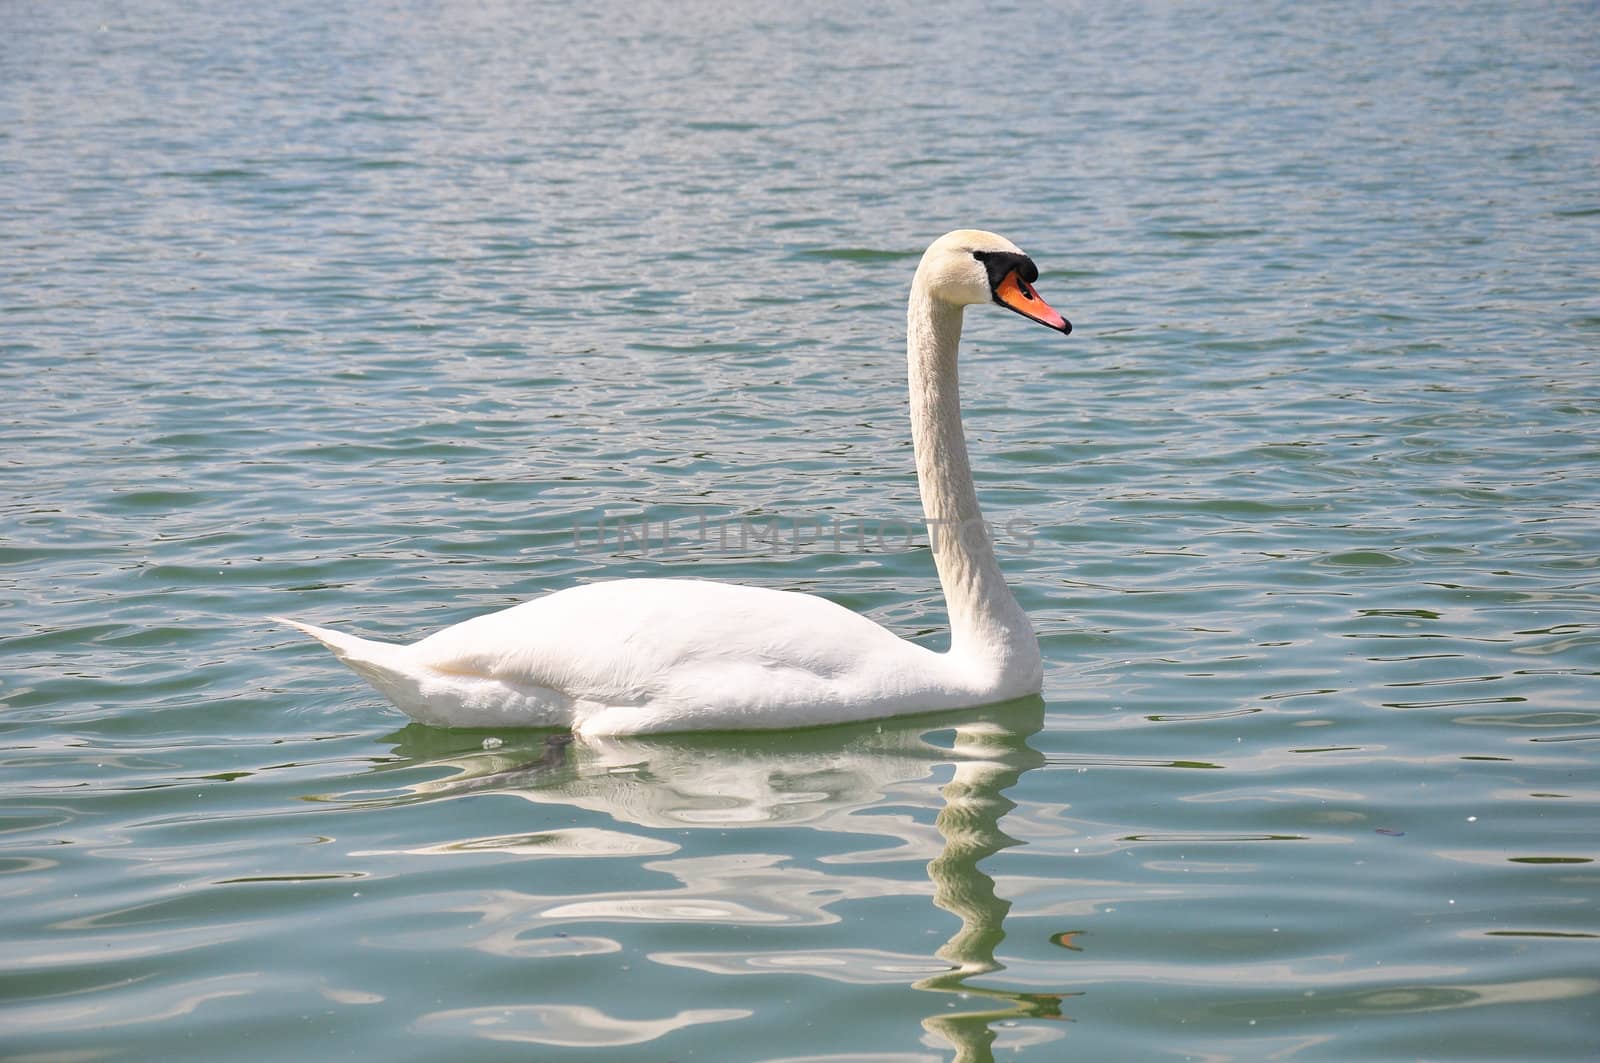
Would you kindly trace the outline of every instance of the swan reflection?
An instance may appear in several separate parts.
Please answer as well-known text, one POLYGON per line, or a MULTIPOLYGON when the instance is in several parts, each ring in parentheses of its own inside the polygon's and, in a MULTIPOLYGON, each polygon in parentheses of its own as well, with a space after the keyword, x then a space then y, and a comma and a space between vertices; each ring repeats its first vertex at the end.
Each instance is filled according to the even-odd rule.
MULTIPOLYGON (((478 915, 474 928, 422 931, 392 943, 401 947, 473 947, 504 956, 538 957, 616 952, 620 944, 593 933, 597 924, 638 922, 751 926, 820 926, 843 921, 835 909, 847 902, 892 898, 934 905, 960 920, 960 928, 931 955, 858 947, 661 950, 648 953, 653 963, 715 974, 803 974, 842 983, 909 986, 940 995, 938 1009, 921 1022, 926 1032, 956 1048, 956 1060, 988 1060, 1000 1026, 1011 1045, 1057 1037, 1061 1031, 1021 1020, 1060 1019, 1062 994, 1016 992, 971 982, 1005 969, 995 956, 1009 905, 979 864, 1014 841, 999 826, 1014 805, 1004 792, 1044 759, 1026 741, 1042 726, 1042 701, 1029 699, 984 709, 791 733, 586 739, 534 735, 497 748, 459 751, 463 735, 413 726, 396 734, 401 761, 383 770, 447 769, 445 777, 413 782, 371 802, 391 804, 492 793, 599 815, 551 817, 563 826, 531 833, 447 840, 388 852, 438 856, 487 852, 546 857, 630 857, 677 880, 667 887, 543 895, 504 890, 476 894, 458 907, 478 915), (757 851, 726 832, 741 828, 763 828, 760 845, 770 846, 774 827, 827 831, 838 839, 871 839, 862 848, 820 856, 803 864, 788 854, 757 851), (890 864, 924 862, 926 878, 887 874, 890 864), (719 841, 709 848, 697 840, 712 829, 719 841), (571 936, 562 929, 576 922, 585 927, 571 936)), ((554 1005, 529 1003, 519 1027, 518 1006, 483 1009, 495 1017, 484 1036, 543 1042, 554 1005)), ((472 1014, 450 1012, 448 1026, 472 1029, 472 1014)), ((441 1012, 420 1024, 429 1028, 447 1019, 441 1012)), ((581 1008, 591 1026, 604 1013, 581 1008)))

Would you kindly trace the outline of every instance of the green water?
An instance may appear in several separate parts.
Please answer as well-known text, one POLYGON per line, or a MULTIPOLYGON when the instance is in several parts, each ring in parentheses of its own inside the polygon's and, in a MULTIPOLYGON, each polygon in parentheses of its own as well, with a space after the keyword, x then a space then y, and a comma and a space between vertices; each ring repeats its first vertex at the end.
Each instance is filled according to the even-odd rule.
POLYGON ((1476 4, 906 5, 128 3, 8 4, 0 53, 0 1057, 15 1060, 380 1060, 1593 1059, 1600 1038, 1597 373, 1600 338, 1600 19, 1591 3, 1476 4), (905 417, 902 300, 918 253, 939 232, 970 224, 1005 232, 1038 260, 1041 291, 1078 326, 1066 340, 999 312, 969 314, 962 369, 968 437, 1006 571, 1042 636, 1044 699, 964 714, 789 734, 577 742, 549 733, 452 732, 408 725, 352 674, 264 617, 279 613, 397 640, 582 580, 648 575, 710 577, 825 594, 936 648, 945 623, 928 552, 897 525, 919 514, 905 417), (778 538, 737 542, 741 522, 779 520, 778 538))

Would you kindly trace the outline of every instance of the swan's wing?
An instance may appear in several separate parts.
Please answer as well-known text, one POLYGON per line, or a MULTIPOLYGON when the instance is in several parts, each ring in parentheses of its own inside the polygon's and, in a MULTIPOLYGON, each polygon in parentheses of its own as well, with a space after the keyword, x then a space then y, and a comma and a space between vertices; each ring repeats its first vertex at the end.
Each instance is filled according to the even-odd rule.
MULTIPOLYGON (((570 588, 515 607, 469 620, 422 640, 411 648, 416 662, 443 674, 477 677, 556 690, 582 704, 619 710, 634 708, 651 719, 631 722, 629 730, 689 713, 759 714, 800 705, 828 717, 803 722, 827 722, 856 715, 863 704, 925 679, 940 666, 941 656, 902 640, 875 623, 832 602, 804 594, 692 580, 622 580, 570 588)), ((795 723, 774 718, 766 727, 795 723)))

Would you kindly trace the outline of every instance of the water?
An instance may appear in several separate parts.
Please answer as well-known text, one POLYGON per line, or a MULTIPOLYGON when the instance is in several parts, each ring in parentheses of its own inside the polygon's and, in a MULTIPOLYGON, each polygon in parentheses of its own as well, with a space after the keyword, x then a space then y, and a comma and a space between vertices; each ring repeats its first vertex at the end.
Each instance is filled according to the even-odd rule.
POLYGON ((0 1055, 24 1060, 356 1058, 734 1060, 1593 1058, 1600 1011, 1595 575, 1600 243, 1594 143, 1600 28, 1593 4, 990 6, 983 17, 917 5, 165 4, 10 4, 0 45, 0 455, 3 459, 0 836, 0 1055), (399 640, 579 580, 668 573, 822 592, 935 647, 944 623, 928 556, 893 524, 918 514, 903 405, 902 297, 921 247, 958 224, 1003 231, 1037 258, 1041 290, 1079 326, 1067 340, 998 312, 970 315, 962 370, 969 438, 1006 569, 1043 638, 1045 698, 974 713, 802 733, 577 743, 546 733, 452 732, 409 725, 318 649, 263 618, 281 613, 399 640), (779 542, 719 540, 748 517, 786 520, 779 542))

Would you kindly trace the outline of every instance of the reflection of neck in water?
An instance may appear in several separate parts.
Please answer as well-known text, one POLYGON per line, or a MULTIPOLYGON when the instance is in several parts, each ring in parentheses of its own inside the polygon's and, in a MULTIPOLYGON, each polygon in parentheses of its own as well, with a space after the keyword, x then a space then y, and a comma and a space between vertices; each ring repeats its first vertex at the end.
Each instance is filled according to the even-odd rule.
MULTIPOLYGON (((957 1047, 957 1061, 989 1060, 996 1021, 1059 1018, 1059 997, 969 986, 966 980, 1003 969, 994 957, 1010 902, 997 896, 993 880, 979 868, 980 861, 1017 842, 999 830, 1000 819, 1015 806, 1003 793, 1044 759, 1026 741, 1042 727, 1042 701, 1032 698, 984 709, 772 735, 665 736, 572 742, 564 733, 489 751, 460 751, 462 736, 414 726, 401 731, 399 752, 415 767, 449 765, 456 775, 411 785, 377 803, 399 803, 490 791, 602 813, 616 823, 664 829, 799 825, 860 835, 873 821, 894 821, 901 846, 927 851, 925 827, 905 836, 902 818, 861 814, 905 784, 925 778, 941 764, 954 764, 953 778, 939 790, 943 801, 935 819, 940 851, 927 865, 937 906, 961 919, 960 929, 936 953, 951 968, 913 983, 918 989, 992 999, 994 1008, 955 1015, 941 1010, 922 1024, 957 1047), (928 739, 954 733, 951 745, 943 748, 928 739)), ((483 844, 517 839, 475 839, 459 848, 522 851, 522 847, 483 844)))
POLYGON ((957 761, 954 777, 941 790, 946 802, 935 823, 945 843, 942 853, 927 866, 935 887, 934 904, 960 918, 962 926, 936 954, 953 965, 951 970, 916 982, 916 988, 987 998, 998 1003, 994 1008, 956 1014, 938 1013, 924 1020, 925 1028, 940 1035, 957 1049, 956 1063, 992 1060, 993 1023, 1004 1020, 1060 1018, 1059 995, 1022 993, 968 986, 967 979, 1003 969, 994 952, 1005 936, 1003 922, 1011 903, 996 894, 994 881, 977 866, 999 850, 1019 843, 1001 830, 998 822, 1016 805, 1003 795, 1026 771, 1043 763, 1044 757, 1027 745, 1027 738, 1039 729, 1038 721, 1024 731, 985 721, 958 728, 954 749, 964 757, 957 761))

